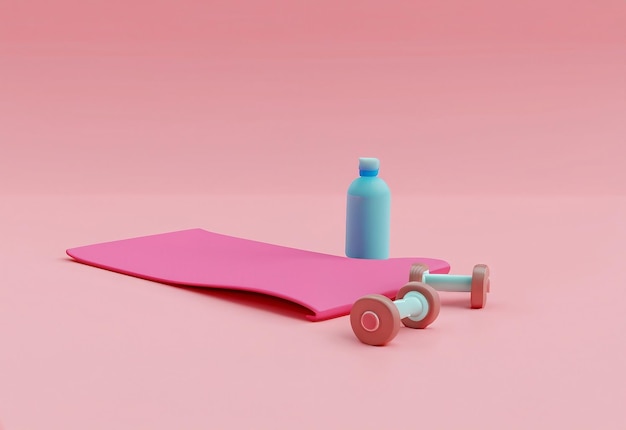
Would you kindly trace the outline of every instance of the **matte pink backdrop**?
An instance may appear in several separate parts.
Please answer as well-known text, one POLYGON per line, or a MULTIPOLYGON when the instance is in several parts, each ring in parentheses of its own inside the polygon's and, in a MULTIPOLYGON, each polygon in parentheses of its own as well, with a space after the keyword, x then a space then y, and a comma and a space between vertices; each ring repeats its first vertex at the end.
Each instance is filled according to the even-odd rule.
POLYGON ((0 6, 0 182, 3 192, 243 193, 247 192, 328 193, 352 176, 356 155, 379 156, 394 192, 447 193, 551 193, 622 194, 626 189, 623 162, 626 130, 626 7, 622 0, 588 1, 535 0, 515 3, 494 1, 284 1, 55 1, 3 0, 0 6))
POLYGON ((392 1, 59 1, 0 0, 0 425, 4 430, 107 429, 384 429, 410 426, 433 429, 626 429, 625 275, 626 211, 626 3, 622 1, 392 1), (346 317, 313 324, 275 303, 224 292, 200 293, 135 279, 69 262, 63 253, 68 247, 195 227, 329 253, 343 254, 345 189, 356 174, 358 156, 379 156, 383 174, 393 191, 392 256, 421 255, 449 260, 454 273, 467 273, 478 261, 491 265, 493 278, 487 309, 470 311, 464 296, 444 295, 441 316, 427 331, 403 330, 388 348, 369 348, 355 340, 346 317))

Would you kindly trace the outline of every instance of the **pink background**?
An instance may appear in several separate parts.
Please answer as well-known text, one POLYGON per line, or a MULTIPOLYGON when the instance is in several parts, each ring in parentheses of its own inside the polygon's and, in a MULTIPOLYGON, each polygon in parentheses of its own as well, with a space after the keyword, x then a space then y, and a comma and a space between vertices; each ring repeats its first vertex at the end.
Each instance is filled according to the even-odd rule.
POLYGON ((0 28, 0 428, 17 429, 395 428, 409 424, 426 428, 510 429, 545 428, 626 428, 625 336, 623 255, 626 238, 626 151, 626 2, 529 1, 518 4, 497 1, 281 2, 194 1, 112 2, 0 0, 0 28), (237 294, 177 289, 68 262, 63 251, 69 247, 193 227, 342 255, 346 188, 355 175, 358 156, 377 156, 393 193, 392 257, 418 255, 448 260, 454 273, 469 273, 474 263, 485 262, 492 267, 492 292, 486 309, 469 311, 465 295, 444 294, 441 317, 426 331, 404 329, 387 348, 369 348, 355 340, 346 317, 312 324, 291 309, 237 294))
POLYGON ((626 122, 626 6, 622 0, 588 1, 535 0, 515 3, 491 0, 465 1, 351 1, 154 1, 2 0, 0 7, 0 142, 0 183, 4 192, 107 193, 333 193, 353 175, 352 164, 357 154, 381 157, 385 174, 396 193, 509 193, 623 194, 626 190, 622 160, 626 122))

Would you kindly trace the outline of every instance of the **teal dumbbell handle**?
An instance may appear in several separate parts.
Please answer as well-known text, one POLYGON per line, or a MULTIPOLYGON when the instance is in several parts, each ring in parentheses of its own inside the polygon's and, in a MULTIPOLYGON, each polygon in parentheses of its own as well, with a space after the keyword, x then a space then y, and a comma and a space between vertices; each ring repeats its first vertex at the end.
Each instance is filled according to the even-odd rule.
POLYGON ((422 275, 422 281, 439 291, 460 292, 470 292, 472 280, 472 276, 466 275, 433 274, 427 272, 422 275))
POLYGON ((424 296, 416 292, 409 292, 401 299, 396 300, 393 302, 398 309, 401 319, 410 318, 415 321, 420 321, 429 313, 429 306, 428 302, 424 296))
POLYGON ((423 264, 413 264, 410 271, 409 282, 423 282, 438 291, 457 292, 469 292, 471 308, 477 309, 485 307, 487 294, 490 290, 489 271, 488 266, 481 264, 475 265, 471 276, 465 275, 433 274, 429 273, 428 267, 423 264))

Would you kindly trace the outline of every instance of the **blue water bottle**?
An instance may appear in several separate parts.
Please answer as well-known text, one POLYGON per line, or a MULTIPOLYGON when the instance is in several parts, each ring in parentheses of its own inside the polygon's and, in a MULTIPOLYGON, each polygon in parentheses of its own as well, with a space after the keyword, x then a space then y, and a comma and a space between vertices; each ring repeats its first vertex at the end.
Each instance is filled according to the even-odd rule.
POLYGON ((360 177, 354 180, 349 187, 347 196, 346 243, 346 255, 352 258, 375 259, 389 259, 391 193, 388 186, 384 180, 378 177, 380 162, 375 158, 359 158, 359 165, 360 177))

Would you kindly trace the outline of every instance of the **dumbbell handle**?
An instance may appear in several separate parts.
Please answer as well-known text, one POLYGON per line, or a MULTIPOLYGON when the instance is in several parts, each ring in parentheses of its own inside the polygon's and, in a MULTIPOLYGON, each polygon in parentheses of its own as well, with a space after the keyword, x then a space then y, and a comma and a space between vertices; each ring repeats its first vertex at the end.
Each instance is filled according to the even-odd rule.
POLYGON ((428 302, 424 296, 416 292, 409 292, 401 299, 395 300, 394 303, 398 309, 401 319, 408 317, 418 320, 424 317, 428 313, 429 307, 428 302))
POLYGON ((422 276, 422 281, 439 291, 462 292, 467 292, 471 291, 472 275, 457 275, 424 273, 422 276))

